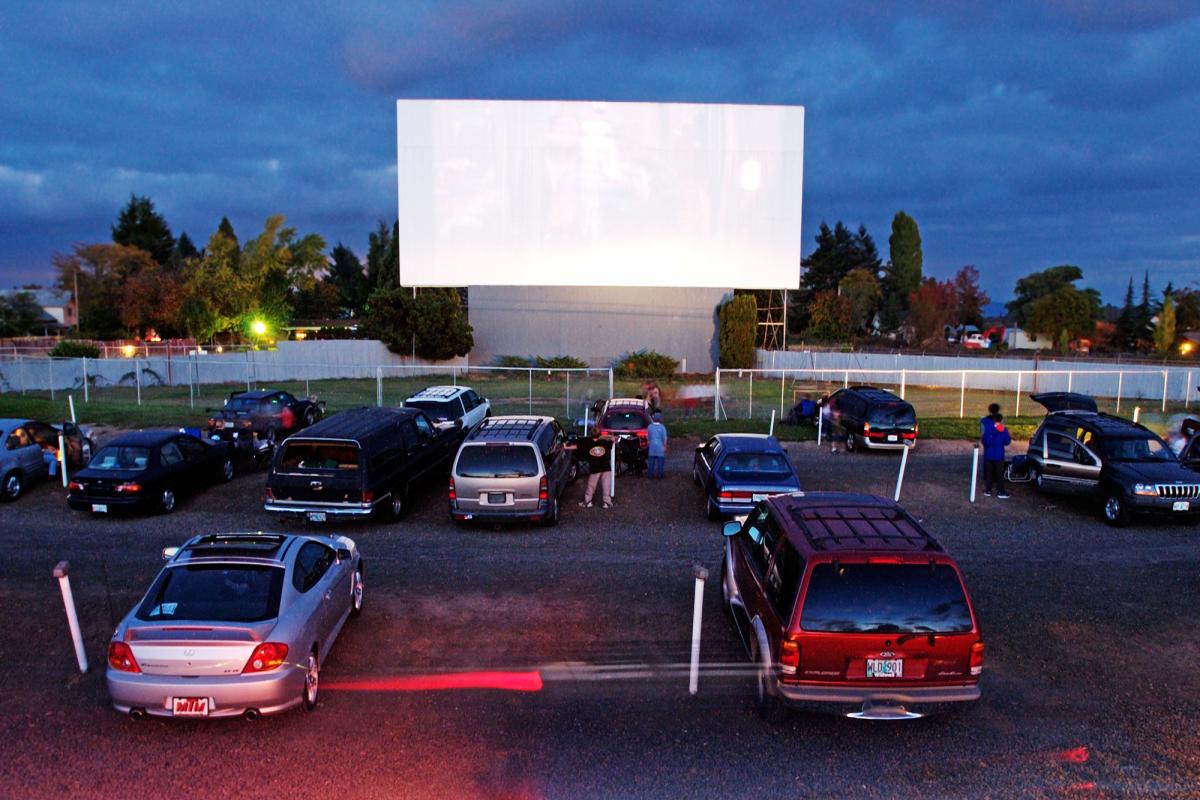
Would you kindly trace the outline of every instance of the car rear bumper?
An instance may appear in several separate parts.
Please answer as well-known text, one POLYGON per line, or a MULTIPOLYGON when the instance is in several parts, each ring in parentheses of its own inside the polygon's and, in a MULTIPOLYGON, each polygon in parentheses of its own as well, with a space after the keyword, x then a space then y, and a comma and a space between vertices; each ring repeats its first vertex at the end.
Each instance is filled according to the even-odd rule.
POLYGON ((896 442, 890 442, 882 440, 874 440, 862 436, 861 440, 865 449, 876 450, 901 450, 906 447, 911 448, 915 448, 916 440, 912 440, 896 442))
POLYGON ((365 518, 373 515, 379 503, 348 505, 321 504, 308 502, 294 502, 275 500, 264 503, 263 509, 268 512, 283 515, 295 515, 306 516, 311 513, 325 514, 329 518, 365 518))
POLYGON ((251 708, 262 714, 278 713, 296 705, 301 701, 305 675, 304 669, 294 665, 286 665, 270 672, 250 675, 185 677, 148 675, 141 673, 126 673, 108 669, 106 673, 107 688, 114 708, 123 714, 139 708, 149 715, 172 717, 171 697, 208 698, 210 706, 208 717, 228 717, 240 715, 251 708))
POLYGON ((801 710, 815 710, 853 715, 857 717, 884 719, 927 715, 949 710, 961 704, 976 702, 981 696, 978 682, 974 683, 927 687, 903 686, 840 686, 792 684, 776 683, 776 695, 789 707, 801 710))
POLYGON ((491 508, 480 510, 473 510, 454 507, 450 507, 450 516, 457 521, 470 521, 490 523, 497 523, 531 521, 536 521, 544 519, 550 510, 546 507, 529 509, 497 509, 491 508))
POLYGON ((109 511, 131 510, 140 508, 145 500, 143 496, 133 497, 94 497, 75 495, 67 498, 69 507, 76 510, 92 511, 94 505, 106 506, 109 511))

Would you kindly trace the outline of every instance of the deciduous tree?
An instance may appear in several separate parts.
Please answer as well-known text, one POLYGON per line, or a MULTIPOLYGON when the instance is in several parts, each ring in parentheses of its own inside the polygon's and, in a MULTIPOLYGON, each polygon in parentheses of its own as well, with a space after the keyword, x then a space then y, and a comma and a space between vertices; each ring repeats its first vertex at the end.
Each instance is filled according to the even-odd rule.
POLYGON ((851 310, 850 321, 851 333, 864 333, 870 329, 872 320, 880 306, 882 295, 880 283, 876 276, 868 269, 860 267, 852 270, 843 278, 838 287, 839 293, 848 303, 851 310))
POLYGON ((1070 339, 1093 336, 1098 314, 1098 301, 1096 296, 1067 283, 1033 301, 1025 327, 1030 332, 1058 342, 1061 351, 1066 353, 1066 344, 1070 339))
POLYGON ((850 302, 847 298, 840 296, 833 290, 826 290, 817 293, 809 307, 809 325, 804 335, 820 340, 844 340, 849 336, 852 323, 853 310, 850 302))
POLYGON ((6 337, 23 336, 30 333, 41 316, 42 308, 35 302, 31 293, 20 292, 12 295, 0 296, 0 336, 6 337))
POLYGON ((955 275, 953 281, 957 298, 957 305, 956 322, 961 325, 971 325, 982 326, 983 320, 983 309, 991 300, 979 285, 979 271, 972 265, 968 265, 961 268, 955 275))
POLYGON ((1153 333, 1155 350, 1160 355, 1168 355, 1174 347, 1176 336, 1176 310, 1172 292, 1168 289, 1164 294, 1163 300, 1159 311, 1153 333))
POLYGON ((924 278, 917 290, 908 294, 908 318, 912 331, 913 341, 922 344, 930 343, 941 339, 946 325, 956 321, 958 295, 955 285, 949 281, 942 281, 932 278, 924 278))
MULTIPOLYGON (((1029 329, 1029 321, 1034 304, 1043 297, 1053 294, 1061 288, 1069 286, 1075 289, 1074 282, 1082 278, 1082 269, 1073 265, 1059 265, 1022 277, 1017 281, 1014 294, 1014 299, 1006 304, 1006 308, 1013 316, 1018 327, 1029 329)), ((1089 301, 1093 308, 1092 317, 1093 321, 1099 316, 1100 296, 1094 289, 1079 290, 1089 301)))

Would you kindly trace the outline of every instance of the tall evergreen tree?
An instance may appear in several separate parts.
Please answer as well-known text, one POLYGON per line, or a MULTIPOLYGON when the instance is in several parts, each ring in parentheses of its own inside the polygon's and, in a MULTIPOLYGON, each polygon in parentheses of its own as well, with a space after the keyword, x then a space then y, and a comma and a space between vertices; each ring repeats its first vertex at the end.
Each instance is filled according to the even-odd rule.
POLYGON ((801 290, 795 306, 796 313, 789 315, 789 325, 794 332, 806 329, 810 323, 808 310, 821 292, 836 292, 846 276, 855 269, 865 269, 873 275, 878 275, 881 263, 876 245, 864 225, 859 226, 857 232, 853 232, 839 220, 832 229, 823 221, 815 238, 817 248, 801 262, 804 269, 801 280, 801 290))
POLYGON ((136 247, 150 254, 154 261, 160 265, 166 265, 171 258, 175 245, 175 240, 164 217, 155 211, 154 205, 150 198, 131 195, 130 200, 120 213, 116 224, 111 227, 112 241, 117 244, 136 247))
POLYGON ((377 229, 370 234, 367 258, 367 284, 371 292, 381 289, 389 289, 399 285, 398 271, 399 267, 398 252, 398 220, 390 229, 384 221, 380 219, 377 229))
POLYGON ((1151 346, 1153 339, 1153 324, 1152 320, 1154 313, 1150 298, 1150 284, 1147 269, 1144 276, 1141 299, 1135 316, 1134 335, 1134 345, 1137 350, 1146 350, 1151 346))
POLYGON ((240 243, 232 225, 226 216, 223 216, 217 228, 217 232, 228 238, 232 242, 234 246, 240 248, 240 243))
POLYGON ((1131 276, 1130 276, 1122 308, 1115 325, 1114 338, 1114 343, 1119 349, 1126 350, 1133 348, 1135 343, 1136 315, 1136 310, 1133 304, 1134 290, 1131 276))
POLYGON ((923 256, 919 228, 915 220, 903 211, 897 211, 892 223, 892 232, 889 238, 889 262, 885 270, 883 285, 885 300, 883 319, 885 328, 894 329, 899 327, 907 310, 910 296, 921 284, 923 265, 923 256))
POLYGON ((352 250, 339 242, 331 252, 331 261, 328 272, 328 282, 337 289, 340 305, 353 316, 357 316, 361 311, 368 294, 366 277, 362 264, 352 250))

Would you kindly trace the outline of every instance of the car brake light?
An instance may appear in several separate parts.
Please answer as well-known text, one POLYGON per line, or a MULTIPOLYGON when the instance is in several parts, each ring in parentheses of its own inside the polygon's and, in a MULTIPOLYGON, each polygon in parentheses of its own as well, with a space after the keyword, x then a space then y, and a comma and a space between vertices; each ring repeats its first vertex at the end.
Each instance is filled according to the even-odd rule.
POLYGON ((456 494, 454 478, 450 476, 449 481, 449 501, 456 501, 456 494))
POLYGON ((364 490, 361 494, 361 502, 364 504, 368 504, 373 502, 374 498, 374 494, 373 490, 364 490))
POLYGON ((719 499, 723 501, 740 500, 747 500, 753 498, 753 493, 746 491, 723 491, 719 493, 719 499))
POLYGON ((869 557, 866 563, 875 564, 900 564, 904 561, 899 557, 869 557))
POLYGON ((264 497, 265 501, 270 502, 275 500, 274 494, 272 488, 268 487, 264 491, 264 497))
POLYGON ((130 647, 125 642, 111 642, 108 649, 107 657, 109 665, 114 669, 119 671, 135 673, 140 673, 140 669, 133 655, 130 647))
POLYGON ((793 640, 784 640, 781 645, 779 661, 780 672, 785 675, 796 675, 799 667, 801 654, 800 644, 793 640))
POLYGON ((970 674, 973 676, 979 676, 982 671, 983 665, 984 645, 982 641, 978 641, 971 646, 970 655, 970 674))
POLYGON ((84 485, 78 481, 73 480, 69 482, 68 487, 69 492, 72 491, 84 491, 84 485))
POLYGON ((119 483, 115 488, 116 493, 137 493, 142 491, 142 486, 135 482, 119 483))
POLYGON ((217 420, 214 418, 209 418, 206 425, 210 428, 216 428, 220 427, 217 420))
POLYGON ((541 476, 539 484, 539 502, 546 502, 548 499, 548 484, 546 476, 541 476))
POLYGON ((253 652, 242 671, 244 673, 251 673, 267 671, 277 668, 286 660, 288 652, 287 644, 267 642, 258 646, 253 652))
POLYGON ((864 422, 863 427, 863 431, 865 435, 870 435, 871 427, 869 421, 868 422, 864 422))

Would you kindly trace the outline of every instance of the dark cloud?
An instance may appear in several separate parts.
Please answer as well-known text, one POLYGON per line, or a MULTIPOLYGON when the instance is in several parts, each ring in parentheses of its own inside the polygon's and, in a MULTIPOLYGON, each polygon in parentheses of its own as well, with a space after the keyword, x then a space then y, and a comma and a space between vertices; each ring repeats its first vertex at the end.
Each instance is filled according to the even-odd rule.
POLYGON ((923 227, 927 271, 941 276, 974 262, 995 299, 1006 298, 1017 275, 1057 263, 1077 263, 1110 300, 1118 300, 1129 274, 1149 268, 1158 284, 1200 282, 1200 210, 1192 198, 1200 173, 1194 135, 1200 121, 1200 6, 1194 3, 1067 0, 982 5, 938 0, 902 4, 859 2, 754 3, 526 0, 510 3, 461 2, 246 4, 223 1, 189 5, 133 4, 99 10, 92 2, 24 4, 0 11, 0 130, 0 283, 48 277, 51 253, 103 237, 130 193, 149 194, 176 229, 203 243, 224 213, 244 236, 255 233, 269 214, 285 213, 291 224, 362 251, 376 220, 396 213, 394 101, 397 97, 540 98, 805 104, 807 111, 804 238, 807 251, 821 219, 866 223, 885 253, 891 216, 902 207, 923 227))

